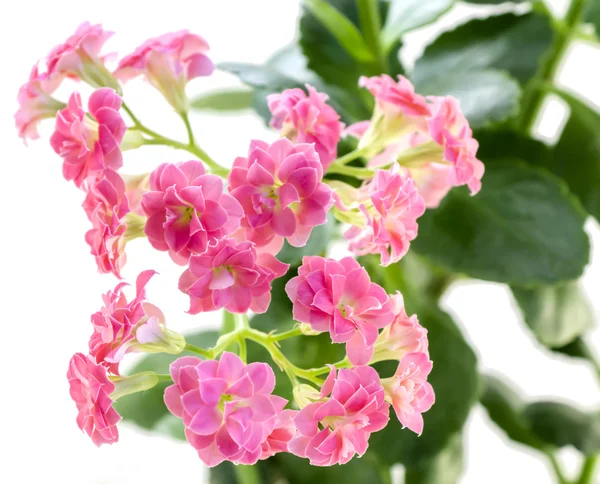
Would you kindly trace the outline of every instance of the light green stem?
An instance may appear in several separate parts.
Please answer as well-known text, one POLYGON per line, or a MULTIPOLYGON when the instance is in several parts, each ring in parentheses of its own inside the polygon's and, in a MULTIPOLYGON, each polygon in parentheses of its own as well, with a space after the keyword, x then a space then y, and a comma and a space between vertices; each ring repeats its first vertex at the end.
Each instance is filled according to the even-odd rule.
POLYGON ((381 41, 381 21, 379 8, 380 4, 379 0, 357 0, 357 4, 359 13, 359 18, 362 32, 367 44, 377 60, 377 70, 379 74, 389 72, 389 65, 381 41))
POLYGON ((365 149, 357 149, 355 150, 350 152, 334 160, 330 166, 337 165, 337 166, 342 165, 348 164, 350 162, 360 157, 364 154, 365 149))
POLYGON ((559 484, 571 484, 564 474, 560 466, 560 465, 552 451, 548 451, 546 454, 551 464, 559 484))
POLYGON ((595 469, 598 459, 598 454, 593 456, 588 456, 585 460, 579 477, 576 484, 592 484, 595 482, 594 479, 595 469))
POLYGON ((342 165, 333 164, 328 167, 327 174, 339 174, 346 175, 361 179, 372 178, 375 173, 372 169, 359 167, 346 166, 342 165))
POLYGON ((303 334, 300 328, 298 327, 291 330, 281 333, 274 335, 271 337, 272 341, 280 341, 297 336, 299 336, 303 334))
POLYGON ((186 343, 185 350, 198 354, 205 357, 207 359, 212 359, 212 352, 196 346, 189 343, 186 343))

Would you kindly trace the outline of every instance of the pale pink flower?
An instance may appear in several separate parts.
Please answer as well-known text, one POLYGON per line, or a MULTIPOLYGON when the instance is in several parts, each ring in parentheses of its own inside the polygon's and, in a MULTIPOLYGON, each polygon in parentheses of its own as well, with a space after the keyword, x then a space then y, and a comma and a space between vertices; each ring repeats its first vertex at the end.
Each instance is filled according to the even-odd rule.
POLYGON ((95 445, 99 446, 105 443, 111 444, 118 441, 118 434, 117 423, 122 419, 113 406, 113 401, 110 396, 116 385, 109 380, 106 369, 94 362, 92 358, 77 352, 70 360, 67 376, 70 389, 70 396, 75 402, 78 410, 77 423, 80 429, 90 436, 95 445))
POLYGON ((344 236, 350 241, 349 249, 358 255, 379 253, 381 257, 381 265, 386 266, 398 261, 407 253, 411 241, 417 236, 418 230, 417 220, 425 211, 424 201, 418 192, 412 179, 405 174, 399 172, 396 164, 389 170, 377 170, 373 179, 366 182, 361 189, 363 196, 361 210, 365 217, 366 225, 351 227, 344 236))
POLYGON ((125 185, 123 180, 115 171, 107 170, 99 176, 92 177, 85 182, 86 196, 82 206, 93 226, 86 234, 85 238, 91 249, 91 253, 95 258, 99 271, 103 273, 111 272, 120 278, 120 272, 126 260, 125 251, 125 234, 127 227, 125 217, 130 211, 127 198, 125 194, 125 185))
POLYGON ((201 460, 211 468, 226 460, 239 464, 253 465, 263 456, 263 445, 275 429, 280 414, 288 401, 272 394, 275 383, 275 376, 270 366, 265 363, 252 363, 246 366, 237 355, 224 351, 219 360, 203 360, 193 357, 182 357, 171 364, 170 371, 174 384, 165 389, 164 400, 169 412, 183 420, 187 440, 196 449, 201 460))
POLYGON ((325 170, 337 156, 337 145, 340 139, 343 123, 339 122, 340 117, 334 109, 326 103, 328 96, 307 84, 308 97, 301 88, 288 89, 279 94, 272 94, 267 96, 268 107, 272 115, 271 124, 274 128, 282 130, 282 135, 286 137, 295 143, 313 143, 325 170))
POLYGON ((296 434, 296 428, 294 420, 299 411, 287 409, 282 411, 279 415, 276 423, 274 429, 261 446, 262 450, 260 460, 266 459, 280 452, 288 452, 288 445, 290 441, 296 434))
POLYGON ((384 428, 389 420, 389 404, 385 402, 385 395, 378 374, 372 367, 363 366, 350 369, 340 369, 336 378, 336 370, 332 369, 321 390, 321 397, 331 395, 329 399, 309 404, 300 411, 294 420, 299 433, 288 443, 289 451, 298 456, 308 458, 311 464, 317 466, 328 466, 348 463, 357 453, 360 457, 367 451, 369 435, 384 428))
POLYGON ((345 343, 348 356, 351 362, 356 365, 367 364, 373 356, 373 347, 378 336, 378 330, 392 323, 393 315, 388 297, 383 288, 371 281, 367 272, 357 261, 350 257, 346 257, 338 261, 315 256, 305 256, 298 271, 298 275, 286 283, 286 292, 293 304, 293 315, 295 320, 309 324, 316 331, 329 331, 333 343, 345 343))
MULTIPOLYGON (((107 292, 103 297, 104 306, 90 317, 94 330, 89 342, 90 357, 97 363, 104 366, 115 375, 119 374, 119 363, 126 353, 133 350, 133 344, 138 343, 137 333, 146 323, 154 324, 159 321, 164 323, 165 319, 163 313, 155 306, 146 301, 145 287, 150 278, 156 273, 152 269, 140 273, 136 282, 136 297, 129 302, 123 292, 126 283, 119 283, 114 290, 107 292), (153 317, 156 321, 150 321, 153 317)), ((145 339, 140 343, 147 343, 145 339)))
POLYGON ((443 148, 444 161, 451 164, 451 169, 449 173, 449 181, 454 186, 467 185, 473 195, 481 189, 481 179, 484 173, 484 165, 476 156, 478 148, 478 143, 472 136, 472 131, 460 108, 459 101, 453 97, 431 97, 433 115, 429 119, 429 131, 432 139, 443 148))
POLYGON ((191 297, 189 313, 194 314, 223 308, 232 313, 246 313, 249 309, 256 313, 263 313, 268 309, 271 299, 271 282, 286 273, 289 266, 277 260, 273 255, 266 253, 257 253, 253 243, 246 241, 238 243, 229 237, 208 246, 207 251, 200 255, 193 255, 189 261, 189 268, 182 275, 179 282, 180 289, 191 297))
POLYGON ((143 194, 142 207, 148 218, 144 231, 153 247, 162 251, 168 251, 175 262, 183 265, 188 261, 191 255, 203 253, 210 244, 230 234, 239 227, 243 212, 242 207, 233 197, 223 192, 223 180, 218 176, 206 173, 203 164, 197 160, 180 163, 163 163, 149 175, 149 191, 143 194))
POLYGON ((231 195, 237 199, 243 207, 245 214, 242 224, 247 239, 255 242, 259 246, 266 246, 284 238, 293 246, 299 247, 305 245, 314 226, 325 224, 327 217, 327 213, 333 203, 331 190, 323 181, 323 167, 313 146, 305 143, 294 144, 286 138, 281 138, 270 145, 261 141, 251 141, 247 159, 240 157, 235 160, 229 176, 229 188, 231 195))
POLYGON ((64 104, 58 101, 51 96, 58 86, 61 80, 59 76, 51 76, 46 73, 39 73, 37 63, 32 69, 29 79, 19 90, 17 99, 20 107, 14 116, 17 129, 20 137, 25 141, 39 138, 37 127, 40 121, 47 118, 54 118, 59 110, 65 108, 64 104))
POLYGON ((370 364, 380 361, 387 360, 401 360, 403 356, 409 353, 419 352, 429 355, 428 348, 427 330, 420 325, 416 315, 408 316, 405 309, 403 298, 400 291, 389 297, 394 318, 391 324, 382 330, 375 345, 374 355, 370 364))
POLYGON ((415 184, 419 193, 423 199, 426 208, 434 208, 438 207, 441 201, 448 193, 452 187, 451 181, 451 176, 452 167, 448 165, 433 162, 429 162, 417 167, 410 168, 409 173, 415 184))
POLYGON ((409 353, 402 358, 394 376, 382 380, 382 384, 385 389, 387 399, 389 399, 401 424, 419 435, 422 433, 424 423, 422 414, 430 409, 436 399, 431 384, 426 381, 428 376, 432 369, 432 363, 426 353, 409 353))
POLYGON ((92 118, 88 117, 82 107, 80 94, 76 92, 71 95, 67 107, 59 112, 56 119, 56 129, 50 139, 51 144, 56 153, 63 157, 63 174, 67 180, 73 180, 79 188, 88 176, 97 174, 106 169, 116 170, 122 166, 122 154, 119 147, 127 128, 119 112, 122 102, 120 97, 111 88, 103 88, 95 91, 89 98, 88 107, 92 118))
POLYGON ((378 76, 368 77, 362 76, 359 80, 359 86, 367 88, 374 97, 378 108, 385 112, 389 116, 427 116, 431 113, 429 107, 424 97, 415 93, 414 85, 406 78, 399 75, 398 82, 386 74, 378 76))
POLYGON ((161 36, 147 40, 132 53, 121 60, 114 75, 120 80, 124 81, 142 75, 157 89, 163 94, 168 102, 179 112, 185 112, 187 108, 187 99, 185 93, 185 87, 188 81, 200 76, 209 76, 214 70, 214 65, 207 55, 210 46, 202 37, 189 33, 186 29, 177 32, 165 34, 161 36))

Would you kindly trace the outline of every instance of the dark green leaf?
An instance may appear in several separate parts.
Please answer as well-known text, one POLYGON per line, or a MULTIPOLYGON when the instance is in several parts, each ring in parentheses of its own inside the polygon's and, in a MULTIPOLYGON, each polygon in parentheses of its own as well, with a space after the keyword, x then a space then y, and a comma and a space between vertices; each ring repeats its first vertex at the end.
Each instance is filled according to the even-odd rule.
POLYGON ((571 405, 550 401, 532 403, 525 408, 524 415, 527 420, 532 431, 541 439, 549 444, 559 447, 571 445, 587 455, 592 455, 600 451, 600 414, 583 411, 571 405))
MULTIPOLYGON (((409 430, 403 429, 393 413, 386 428, 372 435, 370 441, 370 448, 388 465, 399 463, 412 466, 435 456, 444 449, 451 439, 463 426, 473 404, 477 398, 479 387, 479 380, 475 355, 450 317, 445 313, 435 307, 435 302, 416 308, 421 324, 428 329, 429 347, 431 358, 434 364, 429 380, 435 391, 436 402, 430 410, 424 414, 424 430, 422 435, 418 436, 409 430)), ((383 362, 378 369, 383 377, 390 376, 396 368, 392 362, 383 362)))
POLYGON ((304 4, 308 11, 313 15, 344 48, 346 52, 359 61, 370 61, 375 60, 374 56, 365 42, 359 29, 346 17, 326 0, 304 0, 304 4))
POLYGON ((218 64, 217 68, 235 75, 246 84, 257 89, 267 89, 272 92, 276 92, 291 87, 301 87, 301 83, 269 66, 264 66, 242 63, 229 62, 218 64))
POLYGON ((235 89, 230 90, 209 92, 197 97, 191 101, 191 107, 196 110, 231 111, 237 111, 250 108, 252 103, 253 92, 249 90, 235 89))
POLYGON ((486 162, 500 158, 518 158, 543 166, 550 161, 551 153, 551 149, 545 144, 541 142, 507 129, 482 129, 474 132, 474 136, 479 143, 478 157, 486 162))
POLYGON ((548 17, 534 12, 523 15, 516 15, 512 13, 470 21, 449 32, 443 34, 427 47, 423 55, 416 63, 414 73, 414 80, 417 85, 426 85, 431 79, 462 74, 467 80, 471 71, 493 69, 505 70, 522 83, 526 82, 534 76, 543 55, 551 43, 553 34, 548 17))
POLYGON ((464 273, 480 279, 524 285, 555 283, 580 277, 589 258, 589 240, 583 228, 585 216, 580 205, 560 180, 550 174, 513 159, 499 159, 487 164, 481 192, 472 198, 465 188, 453 189, 436 210, 431 210, 419 219, 419 236, 413 243, 413 249, 447 270, 464 273))
POLYGON ((424 461, 414 466, 410 466, 406 467, 405 480, 405 484, 456 484, 463 471, 464 464, 463 457, 463 440, 461 434, 455 434, 451 439, 446 447, 433 459, 424 461))
POLYGON ((597 35, 600 34, 600 1, 596 0, 589 0, 587 3, 586 8, 584 12, 584 22, 593 24, 597 35))
POLYGON ((314 228, 305 246, 303 247, 294 247, 285 242, 283 247, 277 255, 278 259, 293 266, 300 265, 304 256, 317 255, 323 255, 326 250, 333 235, 336 226, 335 219, 330 215, 326 223, 314 228))
POLYGON ((484 387, 480 400, 492 421, 502 429, 511 440, 541 450, 547 445, 537 437, 528 427, 528 422, 523 415, 524 403, 519 395, 501 379, 487 375, 484 378, 484 387))
POLYGON ((573 341, 593 325, 594 318, 592 309, 578 282, 574 281, 565 284, 552 286, 541 286, 533 288, 521 288, 514 286, 510 287, 514 296, 522 310, 525 321, 539 341, 550 348, 561 347, 573 341))

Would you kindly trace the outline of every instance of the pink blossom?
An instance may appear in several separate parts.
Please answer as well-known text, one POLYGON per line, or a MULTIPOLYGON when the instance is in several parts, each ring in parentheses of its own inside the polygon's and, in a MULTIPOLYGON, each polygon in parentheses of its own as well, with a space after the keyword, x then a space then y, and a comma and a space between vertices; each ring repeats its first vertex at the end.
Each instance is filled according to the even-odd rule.
POLYGON ((320 93, 310 85, 306 85, 308 96, 299 88, 285 90, 280 94, 272 94, 266 97, 272 116, 271 124, 274 128, 282 130, 282 134, 295 143, 313 143, 325 170, 328 166, 337 156, 337 145, 340 139, 343 123, 339 122, 340 117, 334 109, 326 103, 328 97, 325 93, 320 93))
POLYGON ((391 324, 382 330, 375 345, 375 352, 370 364, 380 361, 387 360, 401 360, 403 356, 409 353, 419 352, 429 355, 428 348, 427 330, 420 325, 416 315, 408 316, 405 309, 403 298, 399 291, 395 294, 390 296, 390 301, 394 318, 391 324))
POLYGON ((452 177, 451 173, 452 167, 448 165, 432 162, 416 167, 410 168, 409 173, 415 184, 419 193, 423 199, 426 208, 434 208, 438 207, 441 201, 448 193, 453 186, 450 181, 452 177))
POLYGON ((60 83, 60 76, 51 76, 46 73, 39 73, 37 63, 32 69, 28 81, 19 88, 18 98, 19 108, 14 116, 19 135, 26 142, 28 138, 32 140, 39 138, 37 127, 40 121, 46 118, 54 118, 59 110, 64 108, 64 104, 58 101, 51 96, 60 83))
POLYGON ((185 94, 185 86, 188 81, 200 76, 209 76, 214 70, 214 66, 207 54, 210 45, 201 37, 190 33, 186 30, 166 34, 146 41, 132 53, 121 60, 115 73, 118 79, 125 81, 143 74, 149 82, 162 93, 170 104, 178 111, 187 111, 187 100, 185 94))
POLYGON ((280 452, 288 452, 288 445, 291 440, 296 434, 296 428, 294 420, 299 411, 286 409, 279 414, 277 421, 273 430, 261 447, 262 449, 260 460, 266 459, 280 452))
POLYGON ((432 139, 443 148, 444 161, 452 164, 449 173, 449 181, 454 186, 467 184, 472 194, 477 193, 481 188, 481 179, 484 173, 484 164, 476 158, 478 143, 472 136, 472 131, 460 108, 458 100, 449 96, 440 98, 436 97, 430 98, 433 113, 429 121, 429 131, 432 139))
POLYGON ((389 115, 398 116, 398 115, 413 116, 428 116, 430 113, 429 107, 424 97, 415 93, 414 87, 410 81, 402 76, 398 76, 397 82, 392 78, 385 74, 379 76, 369 77, 362 76, 359 80, 359 86, 367 88, 375 98, 378 107, 389 115))
POLYGON ((372 367, 362 366, 351 369, 340 369, 336 378, 336 372, 333 367, 321 390, 321 397, 331 395, 329 399, 309 404, 300 411, 294 420, 298 433, 289 443, 289 451, 300 457, 308 458, 312 466, 328 466, 348 463, 357 453, 360 457, 367 451, 370 434, 385 428, 389 419, 389 404, 385 402, 385 395, 377 372, 372 367))
POLYGON ((306 256, 303 261, 296 276, 286 283, 286 292, 293 304, 293 315, 295 320, 309 324, 315 331, 329 331, 333 343, 345 343, 349 359, 355 365, 367 364, 373 356, 373 347, 378 336, 378 329, 386 326, 392 322, 393 316, 387 294, 381 287, 371 281, 367 272, 357 261, 350 257, 346 257, 338 261, 315 256, 306 256))
POLYGON ((266 253, 257 253, 253 243, 246 241, 236 243, 232 238, 220 239, 215 245, 210 245, 202 255, 195 255, 190 258, 189 267, 181 276, 179 284, 180 289, 190 296, 191 303, 189 312, 193 314, 223 308, 232 313, 246 313, 249 309, 257 313, 263 313, 267 310, 271 300, 271 282, 286 273, 289 266, 277 260, 273 255, 266 253))
POLYGON ((272 395, 275 383, 275 377, 272 369, 265 363, 253 363, 246 365, 235 354, 224 352, 219 360, 203 360, 193 357, 182 357, 171 364, 170 371, 174 384, 166 388, 164 396, 165 404, 173 415, 182 419, 188 442, 196 449, 201 460, 211 468, 226 460, 240 464, 253 465, 263 456, 263 446, 276 427, 278 418, 287 402, 284 398, 272 395))
POLYGON ((121 98, 112 89, 103 88, 95 91, 90 97, 88 104, 89 111, 93 119, 88 117, 82 107, 80 95, 76 92, 71 95, 67 107, 59 112, 56 119, 56 129, 50 139, 51 144, 56 153, 63 157, 63 174, 67 180, 73 180, 79 188, 88 176, 97 174, 108 168, 115 171, 122 166, 122 155, 119 147, 126 130, 126 126, 119 112, 121 105, 121 98))
POLYGON ((111 272, 120 278, 120 271, 127 259, 124 252, 125 242, 125 234, 127 226, 124 218, 130 211, 125 193, 125 185, 121 177, 115 171, 107 170, 101 176, 93 177, 86 182, 86 197, 83 203, 83 207, 93 226, 86 234, 86 242, 90 245, 92 254, 95 258, 99 271, 103 273, 111 272))
POLYGON ((361 189, 364 195, 364 201, 361 209, 367 222, 364 227, 356 226, 351 228, 346 232, 345 237, 350 240, 349 249, 359 255, 374 253, 379 253, 381 257, 381 264, 386 266, 398 261, 407 253, 411 241, 417 236, 418 230, 417 218, 421 216, 425 210, 424 202, 417 190, 412 179, 408 176, 399 172, 395 164, 390 170, 377 170, 373 179, 366 182, 361 189))
POLYGON ((95 362, 106 367, 112 374, 119 375, 118 369, 120 361, 127 352, 133 350, 132 345, 138 342, 136 336, 138 330, 147 323, 153 324, 152 318, 159 321, 164 322, 165 318, 160 309, 146 301, 145 288, 146 284, 156 271, 148 270, 140 273, 136 282, 136 296, 130 303, 122 292, 127 283, 119 283, 113 291, 108 291, 103 297, 104 306, 90 317, 94 330, 89 342, 90 355, 95 362))
POLYGON ((118 430, 116 424, 122 419, 113 406, 113 402, 110 396, 116 386, 110 381, 105 368, 95 363, 93 359, 80 353, 76 353, 70 360, 67 376, 69 384, 71 397, 75 402, 78 410, 77 423, 80 429, 89 435, 94 443, 99 446, 105 443, 111 444, 118 441, 118 430))
POLYGON ((185 264, 192 254, 202 254, 210 244, 228 235, 238 228, 243 214, 242 207, 233 197, 223 192, 223 182, 220 177, 210 174, 206 174, 204 166, 197 160, 180 163, 163 163, 150 174, 149 183, 150 190, 143 194, 142 209, 148 217, 145 230, 152 247, 162 251, 168 251, 175 262, 185 264))
POLYGON ((409 353, 402 358, 394 376, 390 378, 383 379, 382 383, 385 389, 387 398, 391 400, 392 405, 401 424, 419 435, 423 432, 423 419, 422 414, 430 409, 434 402, 435 396, 431 384, 426 381, 428 376, 432 369, 432 363, 426 353, 409 353))
POLYGON ((270 145, 261 141, 251 141, 247 159, 240 157, 235 160, 229 176, 229 188, 231 195, 237 199, 243 207, 245 214, 242 224, 247 239, 255 242, 259 246, 266 246, 284 238, 292 245, 298 247, 305 245, 314 226, 325 224, 327 217, 327 213, 333 202, 331 190, 323 181, 323 167, 313 146, 305 143, 294 144, 286 138, 281 138, 270 145))

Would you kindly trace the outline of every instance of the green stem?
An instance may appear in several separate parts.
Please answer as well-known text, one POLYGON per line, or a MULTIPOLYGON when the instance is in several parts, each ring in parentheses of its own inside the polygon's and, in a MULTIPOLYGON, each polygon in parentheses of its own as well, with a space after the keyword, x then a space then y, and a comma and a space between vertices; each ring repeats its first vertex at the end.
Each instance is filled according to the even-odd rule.
POLYGON ((333 161, 331 165, 329 166, 338 165, 344 165, 360 157, 364 154, 364 149, 356 149, 340 157, 333 161))
POLYGON ((555 456, 551 450, 546 453, 551 464, 559 484, 570 484, 569 480, 565 476, 555 456))
POLYGON ((374 170, 367 168, 346 166, 342 165, 333 164, 328 167, 327 174, 339 174, 351 176, 356 178, 363 179, 370 178, 374 176, 374 170))
POLYGON ((303 334, 300 328, 298 327, 297 327, 293 329, 282 333, 272 335, 271 338, 272 341, 280 341, 297 336, 299 336, 303 334))
POLYGON ((193 147, 196 143, 194 137, 192 128, 190 123, 188 113, 186 112, 182 112, 184 113, 180 113, 180 115, 185 125, 188 137, 188 144, 193 147))
POLYGON ((203 348, 198 347, 189 343, 186 343, 185 350, 198 354, 205 357, 207 359, 211 359, 213 358, 212 353, 212 351, 203 349, 203 348))
POLYGON ((259 474, 257 466, 245 465, 235 465, 234 468, 237 482, 240 484, 260 484, 261 482, 260 474, 259 474))
POLYGON ((158 380, 159 382, 164 381, 170 381, 172 380, 171 375, 167 374, 157 374, 158 380))
POLYGON ((576 483, 579 484, 593 484, 594 480, 594 475, 595 467, 597 463, 599 455, 595 455, 593 456, 588 456, 585 460, 579 477, 576 483))
POLYGON ((377 60, 377 69, 379 73, 385 73, 389 71, 389 65, 381 41, 381 21, 379 7, 379 0, 357 0, 361 29, 365 40, 377 60))
POLYGON ((247 348, 246 341, 243 337, 238 340, 239 352, 239 356, 241 360, 245 363, 247 363, 247 348))

